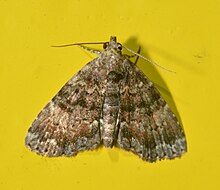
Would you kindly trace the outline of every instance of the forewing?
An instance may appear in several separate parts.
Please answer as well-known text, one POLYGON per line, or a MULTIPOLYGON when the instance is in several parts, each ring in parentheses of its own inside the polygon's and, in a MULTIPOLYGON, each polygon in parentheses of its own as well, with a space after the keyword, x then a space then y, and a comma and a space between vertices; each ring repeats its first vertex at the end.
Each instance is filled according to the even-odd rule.
POLYGON ((103 97, 101 93, 104 85, 104 81, 102 73, 105 72, 104 65, 100 64, 99 59, 94 59, 68 81, 49 103, 45 107, 39 114, 29 129, 25 141, 26 146, 37 153, 42 155, 46 155, 50 157, 64 155, 69 156, 77 154, 77 152, 96 148, 100 143, 99 119, 101 112, 103 97))
POLYGON ((117 142, 119 147, 133 152, 143 159, 151 162, 165 158, 172 159, 176 157, 180 157, 186 150, 186 142, 184 132, 175 116, 172 112, 167 104, 152 83, 141 71, 138 67, 129 61, 127 59, 125 63, 126 74, 125 80, 121 82, 120 103, 120 122, 117 142))

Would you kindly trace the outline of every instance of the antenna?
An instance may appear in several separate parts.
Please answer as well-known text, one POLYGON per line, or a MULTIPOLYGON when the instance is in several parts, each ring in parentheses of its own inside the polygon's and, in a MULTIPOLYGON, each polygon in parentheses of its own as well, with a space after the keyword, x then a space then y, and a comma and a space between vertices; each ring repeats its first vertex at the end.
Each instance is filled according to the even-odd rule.
POLYGON ((154 65, 156 65, 156 66, 169 72, 176 73, 176 72, 165 68, 155 62, 153 62, 153 61, 149 59, 134 51, 130 49, 125 46, 122 47, 124 48, 128 51, 141 58, 149 62, 154 65))

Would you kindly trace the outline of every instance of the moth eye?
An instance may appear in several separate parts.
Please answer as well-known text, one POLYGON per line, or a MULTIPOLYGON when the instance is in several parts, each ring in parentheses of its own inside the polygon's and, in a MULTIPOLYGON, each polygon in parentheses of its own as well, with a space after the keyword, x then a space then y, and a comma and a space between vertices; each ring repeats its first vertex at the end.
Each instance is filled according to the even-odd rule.
POLYGON ((117 46, 118 50, 122 50, 122 46, 119 42, 118 44, 118 48, 117 46))
POLYGON ((103 49, 106 49, 109 44, 109 42, 107 42, 103 44, 103 49))

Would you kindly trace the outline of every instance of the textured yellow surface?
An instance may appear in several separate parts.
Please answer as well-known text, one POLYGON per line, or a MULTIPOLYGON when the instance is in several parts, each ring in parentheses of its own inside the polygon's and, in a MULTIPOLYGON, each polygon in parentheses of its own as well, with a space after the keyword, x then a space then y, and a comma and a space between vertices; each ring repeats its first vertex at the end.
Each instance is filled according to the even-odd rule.
POLYGON ((171 0, 110 0, 77 0, 34 0, 1 0, 0 5, 0 84, 0 189, 32 190, 37 189, 130 189, 188 189, 219 189, 220 155, 220 105, 219 101, 220 93, 219 81, 220 69, 220 40, 219 33, 220 5, 218 0, 183 0, 179 1, 171 0), (47 158, 36 155, 27 149, 24 145, 24 139, 30 125, 38 113, 70 77, 95 56, 85 52, 78 47, 60 48, 51 48, 50 45, 78 42, 103 41, 108 41, 110 35, 116 35, 121 43, 136 51, 141 44, 142 50, 141 54, 155 61, 166 68, 174 70, 176 74, 170 73, 155 67, 140 59, 138 65, 143 71, 156 85, 184 126, 188 143, 188 152, 181 159, 169 160, 151 164, 143 161, 135 155, 116 148, 110 149, 101 148, 95 151, 84 152, 70 158, 47 158))

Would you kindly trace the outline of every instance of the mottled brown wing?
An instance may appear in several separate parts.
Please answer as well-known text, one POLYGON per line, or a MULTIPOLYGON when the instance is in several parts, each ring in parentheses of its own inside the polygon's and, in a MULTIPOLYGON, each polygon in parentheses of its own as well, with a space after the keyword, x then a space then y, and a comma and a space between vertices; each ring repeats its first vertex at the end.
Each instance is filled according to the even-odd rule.
POLYGON ((184 133, 175 116, 158 91, 151 82, 136 65, 127 60, 126 61, 125 66, 127 70, 127 75, 121 84, 120 105, 120 123, 117 143, 119 147, 133 152, 143 159, 152 162, 166 158, 171 159, 181 156, 186 150, 186 142, 184 133))
POLYGON ((99 121, 102 105, 103 97, 101 93, 105 80, 103 77, 107 76, 104 72, 106 71, 105 65, 101 64, 98 58, 89 63, 68 81, 57 94, 45 107, 39 114, 29 129, 25 141, 26 146, 36 153, 50 157, 63 155, 68 156, 77 154, 77 152, 96 148, 100 143, 99 121))

